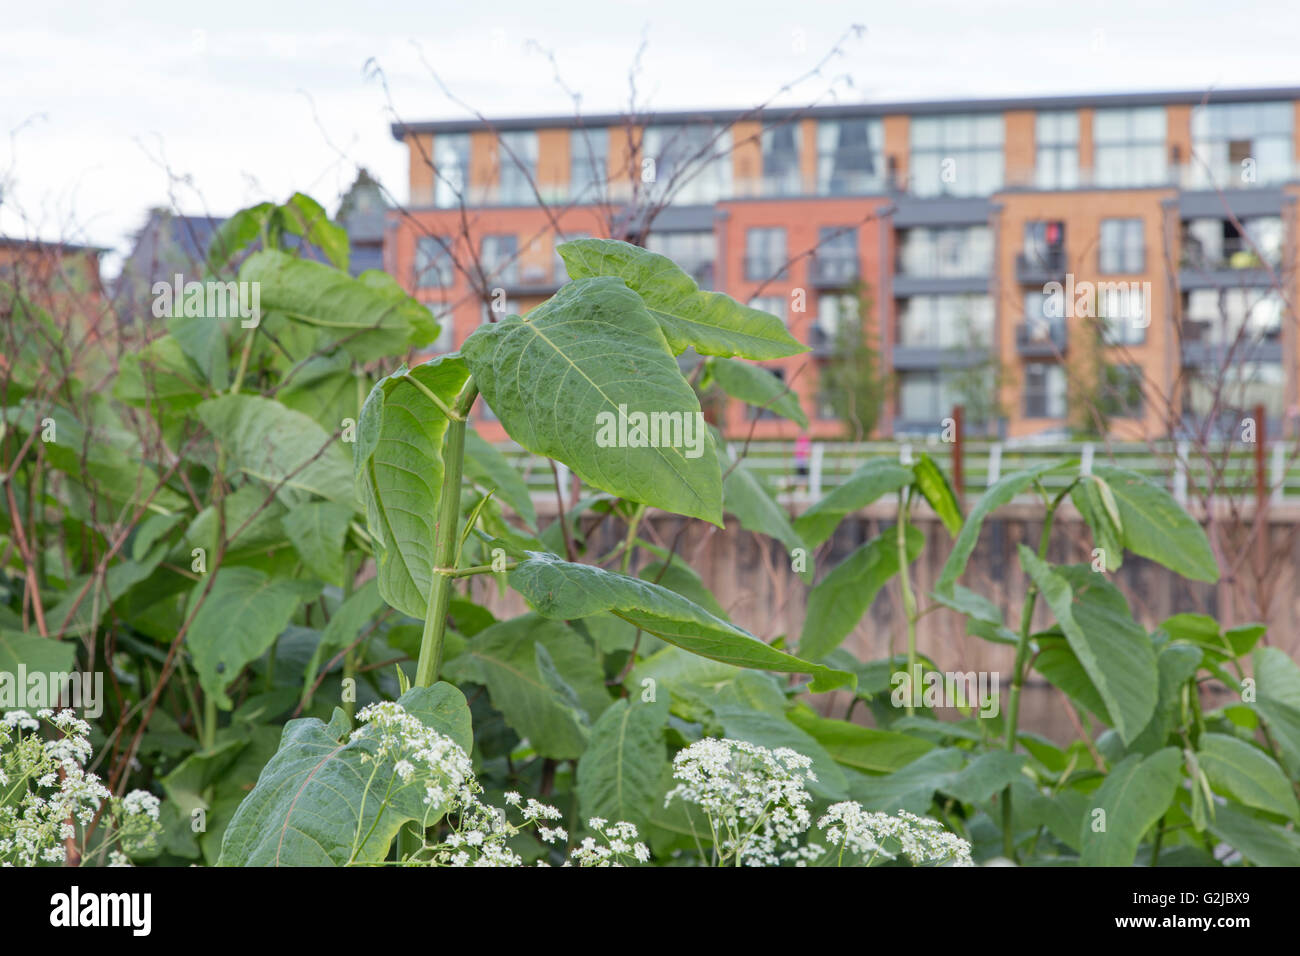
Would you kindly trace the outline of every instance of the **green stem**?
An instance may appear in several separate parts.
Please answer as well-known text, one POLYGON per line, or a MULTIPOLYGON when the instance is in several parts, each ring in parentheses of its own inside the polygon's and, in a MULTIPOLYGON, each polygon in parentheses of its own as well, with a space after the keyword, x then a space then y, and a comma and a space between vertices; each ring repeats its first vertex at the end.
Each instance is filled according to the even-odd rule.
POLYGON ((912 682, 916 680, 916 636, 917 604, 910 582, 909 561, 907 550, 907 526, 909 505, 910 503, 906 489, 899 492, 899 509, 896 533, 900 583, 906 620, 907 638, 907 684, 909 692, 906 702, 906 712, 910 717, 913 713, 913 700, 915 689, 912 682))
POLYGON ((630 560, 635 546, 636 536, 641 518, 645 513, 647 507, 643 504, 639 504, 636 508, 629 521, 628 529, 621 561, 621 573, 627 574, 630 567, 630 560))
POLYGON ((478 387, 471 378, 450 416, 444 447, 444 477, 439 493, 434 540, 434 570, 432 574, 414 686, 429 687, 436 681, 440 666, 446 626, 446 617, 452 593, 454 574, 448 573, 455 561, 459 527, 461 490, 467 414, 478 393, 478 387))

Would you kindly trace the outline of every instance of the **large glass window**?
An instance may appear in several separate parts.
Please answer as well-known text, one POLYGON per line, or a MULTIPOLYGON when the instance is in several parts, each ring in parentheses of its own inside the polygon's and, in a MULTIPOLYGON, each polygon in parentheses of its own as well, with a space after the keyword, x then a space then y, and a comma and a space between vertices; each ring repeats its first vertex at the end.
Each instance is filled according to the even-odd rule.
POLYGON ((952 375, 936 370, 910 370, 897 372, 899 417, 905 423, 911 425, 938 426, 943 418, 951 414, 954 405, 961 403, 960 392, 952 375))
POLYGON ((666 256, 671 259, 692 276, 702 288, 711 289, 713 285, 714 267, 716 256, 716 239, 714 233, 710 232, 685 232, 655 233, 648 236, 647 247, 650 251, 666 256))
POLYGON ((514 285, 517 281, 518 271, 518 256, 517 237, 512 234, 484 235, 481 244, 481 265, 488 282, 494 286, 514 285))
POLYGON ((926 347, 964 350, 989 348, 992 340, 993 308, 991 297, 984 295, 934 295, 930 296, 915 296, 908 299, 899 316, 898 345, 906 347, 926 347))
POLYGON ((1262 103, 1213 103, 1197 107, 1192 114, 1193 157, 1188 169, 1188 186, 1202 188, 1230 188, 1282 182, 1292 177, 1294 148, 1293 141, 1294 110, 1292 102, 1266 102, 1262 103))
POLYGON ((1155 107, 1098 109, 1094 114, 1095 177, 1097 185, 1108 187, 1135 187, 1159 185, 1169 180, 1166 162, 1166 113, 1164 107, 1155 107))
POLYGON ((1029 418, 1065 418, 1067 403, 1067 381, 1064 368, 1056 363, 1028 363, 1024 369, 1024 417, 1029 418))
POLYGON ((532 204, 535 200, 534 187, 536 180, 538 160, 538 137, 536 131, 511 131, 501 133, 499 138, 498 159, 499 170, 498 203, 508 205, 532 204))
POLYGON ((1151 322, 1149 294, 1149 283, 1127 282, 1098 282, 1096 292, 1096 306, 1103 342, 1113 346, 1132 346, 1144 344, 1146 338, 1146 331, 1151 322))
POLYGON ((609 132, 608 128, 585 128, 571 130, 569 138, 570 153, 569 198, 575 202, 595 202, 600 199, 607 176, 608 162, 609 132))
POLYGON ((731 195, 731 136, 729 130, 720 131, 710 123, 650 126, 645 129, 642 155, 653 163, 643 167, 642 176, 652 197, 660 200, 668 196, 673 204, 709 204, 731 195))
POLYGON ((470 148, 469 133, 437 133, 433 137, 434 193, 434 205, 440 208, 450 208, 458 206, 467 189, 470 148))
POLYGON ((1143 273, 1145 266, 1145 246, 1143 221, 1135 218, 1102 219, 1100 232, 1099 257, 1099 271, 1104 274, 1131 273, 1143 273))
POLYGON ((1279 296, 1271 290, 1227 288, 1192 291, 1188 293, 1183 334, 1185 341, 1216 345, 1230 345, 1239 341, 1260 341, 1277 339, 1281 332, 1284 305, 1279 296))
POLYGON ((1035 123, 1036 155, 1035 180, 1039 189, 1070 189, 1078 186, 1078 144, 1079 124, 1077 111, 1045 111, 1037 114, 1035 123))
POLYGON ((824 195, 858 195, 881 191, 884 185, 883 140, 881 120, 874 118, 819 121, 817 129, 817 193, 824 195))
POLYGON ((762 196, 792 196, 803 194, 800 160, 800 129, 795 123, 765 128, 761 135, 762 169, 762 196))
POLYGON ((993 246, 991 231, 985 226, 941 228, 913 228, 906 231, 899 247, 899 270, 902 274, 919 277, 963 277, 988 275, 992 268, 993 246))
POLYGON ((913 118, 910 125, 911 135, 910 179, 912 192, 921 196, 951 195, 958 196, 983 196, 996 191, 1003 186, 1003 120, 1001 115, 974 114, 913 118))
POLYGON ((451 240, 447 237, 426 237, 418 237, 416 248, 415 263, 415 283, 418 288, 443 288, 451 286, 454 282, 454 264, 450 251, 451 240))
POLYGON ((746 280, 757 281, 784 277, 787 259, 786 244, 786 230, 782 227, 749 228, 746 233, 745 267, 744 271, 746 280))
POLYGON ((819 228, 818 246, 813 261, 814 280, 818 282, 850 284, 858 279, 859 271, 857 234, 857 227, 832 226, 819 228))
POLYGON ((1182 264, 1184 268, 1207 271, 1262 268, 1265 262, 1276 268, 1280 266, 1285 232, 1282 218, 1269 216, 1241 220, 1242 230, 1231 220, 1211 218, 1189 220, 1184 224, 1182 264))
POLYGON ((858 297, 850 294, 827 294, 819 296, 815 334, 827 341, 833 341, 838 334, 839 330, 845 323, 860 320, 860 301, 858 297))

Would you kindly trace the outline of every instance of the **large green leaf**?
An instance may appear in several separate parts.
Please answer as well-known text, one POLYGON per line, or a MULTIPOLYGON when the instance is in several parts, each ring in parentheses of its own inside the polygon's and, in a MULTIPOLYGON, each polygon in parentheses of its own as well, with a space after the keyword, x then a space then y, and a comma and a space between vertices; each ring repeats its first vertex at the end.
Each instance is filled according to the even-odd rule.
POLYGON ((346 453, 339 442, 308 416, 284 407, 275 401, 257 396, 234 394, 204 401, 198 408, 199 417, 224 448, 230 467, 277 489, 277 495, 289 508, 302 503, 308 495, 315 495, 349 506, 355 501, 346 453))
POLYGON ((1072 501, 1092 531, 1094 546, 1102 551, 1106 570, 1115 571, 1121 566, 1123 553, 1122 532, 1122 520, 1114 496, 1105 480, 1096 475, 1083 476, 1071 491, 1072 501))
POLYGON ((1252 656, 1253 670, 1257 684, 1256 699, 1251 708, 1264 720, 1273 739, 1280 749, 1283 762, 1292 777, 1300 777, 1300 667, 1283 651, 1274 647, 1257 648, 1252 656))
POLYGON ((566 242, 557 248, 572 280, 598 276, 616 276, 641 297, 650 313, 661 326, 674 355, 692 347, 702 355, 768 360, 795 355, 810 350, 792 337, 777 316, 744 306, 722 293, 700 291, 695 281, 668 258, 618 240, 584 239, 566 242))
POLYGON ((302 693, 302 701, 308 702, 321 665, 327 662, 355 641, 362 630, 383 608, 384 602, 379 592, 377 580, 372 578, 340 604, 330 618, 305 669, 302 693))
POLYGON ((1208 829, 1216 837, 1236 849, 1248 860, 1258 866, 1279 867, 1300 867, 1300 835, 1296 831, 1253 816, 1247 811, 1229 803, 1216 806, 1213 819, 1208 822, 1208 829))
POLYGON ((866 507, 882 496, 907 486, 915 479, 912 470, 892 458, 876 458, 859 467, 851 476, 815 503, 794 522, 795 531, 811 546, 816 547, 829 538, 844 518, 866 507))
POLYGON ((928 752, 896 771, 884 776, 859 776, 851 780, 851 795, 869 810, 895 813, 900 810, 923 814, 928 810, 935 791, 951 782, 965 764, 964 752, 955 748, 943 748, 928 752))
POLYGON ((1099 789, 1092 796, 1081 826, 1081 864, 1085 866, 1129 866, 1133 863, 1143 834, 1155 824, 1168 809, 1181 782, 1182 753, 1175 747, 1168 747, 1146 757, 1138 754, 1130 755, 1114 766, 1099 789), (1104 811, 1104 830, 1101 816, 1096 810, 1104 811))
POLYGON ((855 770, 874 773, 891 773, 918 759, 935 747, 932 743, 914 735, 867 727, 846 721, 821 717, 807 707, 799 707, 788 713, 789 720, 819 742, 837 763, 855 770))
POLYGON ((461 349, 483 395, 511 437, 531 451, 564 462, 586 482, 613 494, 722 525, 721 475, 717 455, 695 395, 668 349, 662 333, 635 293, 615 278, 592 278, 571 282, 523 319, 517 316, 479 327, 461 349))
POLYGON ((605 711, 593 726, 588 747, 577 765, 577 791, 583 818, 599 817, 632 822, 644 834, 660 795, 659 782, 667 762, 664 737, 668 716, 667 697, 645 702, 634 696, 616 702, 605 711))
POLYGON ((408 349, 429 344, 437 334, 437 324, 429 310, 408 295, 390 275, 373 269, 355 278, 333 267, 273 250, 262 250, 249 257, 240 268, 240 281, 260 283, 260 306, 264 313, 273 313, 315 331, 324 341, 337 344, 360 362, 404 353, 408 349))
POLYGON ((1009 503, 1045 474, 1070 466, 1070 461, 1057 464, 1046 464, 1005 476, 988 488, 976 503, 962 525, 949 556, 934 587, 934 591, 939 594, 951 594, 955 584, 964 571, 977 542, 984 521, 992 512, 1009 503))
MULTIPOLYGON (((322 866, 382 862, 401 825, 409 821, 437 822, 442 810, 425 806, 425 788, 418 779, 404 785, 388 758, 376 765, 372 759, 378 748, 377 734, 369 725, 355 738, 350 738, 348 719, 337 708, 329 725, 315 718, 292 720, 285 726, 278 752, 264 768, 254 788, 238 808, 225 833, 219 864, 233 866, 322 866), (367 792, 367 781, 375 780, 367 792)), ((469 754, 473 739, 469 709, 460 690, 442 681, 430 688, 412 688, 398 702, 427 727, 451 738, 469 754)))
POLYGON ((427 613, 439 497, 444 473, 443 445, 449 420, 430 395, 449 408, 466 385, 469 373, 463 361, 454 353, 410 369, 402 368, 378 382, 365 402, 360 418, 354 464, 358 491, 365 502, 371 535, 375 538, 380 592, 393 608, 421 620, 427 613))
MULTIPOLYGON (((320 584, 302 580, 272 577, 257 568, 237 566, 220 568, 211 589, 194 619, 185 637, 203 692, 215 698, 222 708, 229 709, 233 704, 224 691, 247 664, 261 656, 288 625, 298 606, 320 594, 320 584)), ((191 611, 208 583, 200 579, 191 593, 191 611)))
POLYGON ((767 369, 742 361, 715 357, 709 364, 713 378, 726 394, 755 408, 775 412, 807 429, 809 421, 800 404, 798 395, 778 377, 767 369))
POLYGON ((928 454, 921 453, 913 466, 917 486, 951 535, 956 535, 960 531, 963 521, 960 505, 946 475, 928 454))
MULTIPOLYGON (((727 513, 734 515, 745 530, 767 535, 781 542, 789 552, 806 547, 805 543, 794 530, 787 514, 758 474, 749 469, 743 461, 730 468, 723 481, 724 506, 727 513)), ((800 576, 810 583, 813 572, 811 561, 806 561, 800 576)))
POLYGON ((1157 562, 1187 578, 1209 582, 1218 581, 1218 568, 1202 527, 1183 510, 1169 492, 1134 472, 1108 465, 1098 465, 1093 469, 1109 486, 1119 510, 1123 543, 1128 550, 1157 562))
POLYGON ((544 617, 561 620, 581 618, 607 611, 691 653, 736 666, 788 673, 805 673, 813 676, 811 689, 816 692, 854 683, 854 675, 796 658, 768 645, 746 631, 720 619, 668 589, 592 566, 566 562, 553 555, 533 552, 510 573, 510 584, 544 617))
POLYGON ((604 676, 590 647, 572 628, 558 620, 543 620, 532 613, 490 626, 474 636, 447 669, 460 680, 471 680, 487 687, 493 706, 503 714, 507 723, 542 755, 557 759, 579 758, 587 746, 588 732, 581 719, 583 713, 594 722, 611 702, 604 685, 604 676), (544 648, 543 665, 539 664, 538 647, 544 648), (548 674, 545 667, 553 668, 554 674, 548 674))
POLYGON ((1134 621, 1123 595, 1100 574, 1083 565, 1055 568, 1040 559, 1022 543, 1019 547, 1021 565, 1046 600, 1070 646, 1104 703, 1117 732, 1126 743, 1131 743, 1151 719, 1157 702, 1158 678, 1155 653, 1146 631, 1134 621))
POLYGON ((1290 783, 1277 763, 1260 749, 1238 738, 1219 733, 1204 733, 1198 740, 1197 759, 1212 786, 1246 805, 1294 819, 1300 818, 1300 809, 1290 783))
MULTIPOLYGON (((59 640, 34 634, 29 634, 14 630, 2 629, 0 633, 0 674, 16 675, 20 664, 30 672, 67 673, 72 670, 76 654, 76 642, 59 640)), ((15 702, 0 703, 0 711, 12 706, 15 702)), ((21 689, 15 684, 12 689, 17 690, 21 689)), ((15 675, 11 679, 16 681, 15 675)))
POLYGON ((282 519, 283 529, 308 569, 326 583, 342 588, 344 575, 343 558, 344 541, 353 512, 352 506, 330 501, 317 501, 307 503, 289 510, 282 519))
MULTIPOLYGON (((879 537, 857 548, 816 585, 809 594, 807 610, 799 645, 800 654, 808 659, 819 660, 836 648, 860 621, 881 589, 899 569, 896 530, 891 528, 879 537)), ((924 536, 917 528, 908 525, 906 545, 909 560, 915 560, 923 548, 924 536)))
POLYGON ((497 498, 511 507, 524 521, 529 530, 536 530, 536 515, 530 491, 521 474, 500 451, 484 440, 474 430, 468 429, 465 436, 464 472, 467 477, 482 486, 495 492, 497 498))

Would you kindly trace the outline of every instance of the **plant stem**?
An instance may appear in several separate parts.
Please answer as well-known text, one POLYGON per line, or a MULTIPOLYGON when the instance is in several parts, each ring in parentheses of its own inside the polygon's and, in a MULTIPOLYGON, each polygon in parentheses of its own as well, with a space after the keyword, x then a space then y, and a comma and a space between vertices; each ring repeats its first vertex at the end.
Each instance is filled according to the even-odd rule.
POLYGON ((909 692, 906 702, 906 712, 909 717, 913 714, 913 701, 916 688, 912 685, 916 678, 916 632, 917 610, 916 600, 911 587, 907 549, 907 524, 910 501, 906 489, 899 492, 899 508, 896 532, 900 582, 907 628, 907 685, 909 692))
POLYGON ((437 506, 432 575, 414 686, 429 687, 436 681, 440 666, 446 626, 446 616, 452 592, 453 575, 442 572, 454 564, 458 539, 465 436, 467 414, 478 393, 478 387, 471 378, 454 408, 454 415, 448 419, 448 427, 444 444, 444 473, 437 506))

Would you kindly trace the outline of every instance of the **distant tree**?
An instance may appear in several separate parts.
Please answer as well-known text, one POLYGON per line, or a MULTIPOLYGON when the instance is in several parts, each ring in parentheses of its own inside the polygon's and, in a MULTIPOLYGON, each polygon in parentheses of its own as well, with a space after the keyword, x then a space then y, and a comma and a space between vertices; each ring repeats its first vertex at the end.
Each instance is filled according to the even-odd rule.
POLYGON ((821 378, 822 394, 851 437, 861 441, 869 436, 877 427, 888 384, 887 376, 882 371, 879 353, 872 335, 868 330, 873 324, 869 320, 874 308, 874 301, 869 284, 859 279, 845 297, 857 303, 857 321, 840 321, 833 335, 831 356, 823 368, 821 378))

